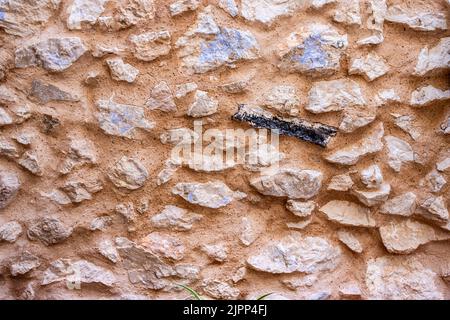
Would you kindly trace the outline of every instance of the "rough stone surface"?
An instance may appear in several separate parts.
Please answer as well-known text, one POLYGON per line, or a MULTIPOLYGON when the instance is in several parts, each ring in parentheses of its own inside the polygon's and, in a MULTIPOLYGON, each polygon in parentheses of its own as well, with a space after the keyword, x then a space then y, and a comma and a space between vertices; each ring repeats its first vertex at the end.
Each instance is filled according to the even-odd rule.
POLYGON ((417 11, 412 8, 409 8, 405 6, 397 5, 389 6, 385 19, 390 22, 402 24, 407 26, 415 30, 423 31, 446 30, 447 28, 447 23, 444 12, 434 12, 430 10, 417 11))
POLYGON ((151 32, 134 35, 130 37, 130 41, 133 47, 134 56, 139 60, 147 62, 152 61, 162 56, 169 54, 171 47, 171 34, 167 31, 160 31, 158 32, 151 32))
POLYGON ((376 222, 372 216, 370 210, 359 205, 351 202, 339 200, 332 200, 318 210, 325 214, 328 219, 335 222, 340 224, 349 226, 366 227, 376 227, 376 222))
POLYGON ((332 246, 326 239, 318 237, 309 237, 303 238, 298 234, 293 234, 282 239, 265 245, 258 254, 251 255, 247 260, 248 265, 255 270, 276 274, 281 273, 303 272, 309 274, 321 271, 332 270, 336 268, 339 262, 340 250, 332 246))
POLYGON ((193 227, 194 223, 201 220, 203 216, 189 211, 188 210, 171 205, 167 205, 161 212, 153 216, 150 220, 153 225, 158 228, 169 228, 179 231, 185 231, 189 230, 193 227))
POLYGON ((366 104, 361 88, 356 82, 346 79, 338 79, 340 80, 322 81, 315 83, 309 93, 309 100, 305 108, 307 110, 314 113, 320 113, 334 111, 340 111, 353 106, 364 105, 366 104))
POLYGON ((338 237, 340 241, 344 244, 352 251, 358 253, 362 253, 363 249, 362 245, 361 244, 357 238, 350 232, 345 230, 339 230, 338 233, 338 237))
POLYGON ((380 234, 383 244, 390 253, 407 254, 415 250, 420 246, 432 241, 443 240, 450 239, 450 234, 441 230, 437 230, 430 226, 422 223, 411 220, 406 220, 397 224, 392 223, 379 227, 380 234))
POLYGON ((130 190, 135 190, 141 188, 145 183, 148 177, 148 172, 146 168, 136 159, 130 158, 124 156, 118 161, 113 166, 108 174, 108 176, 111 181, 116 187, 129 189, 130 190))
POLYGON ((19 238, 23 231, 22 226, 16 221, 13 221, 0 225, 0 242, 4 241, 6 242, 13 243, 19 238))
POLYGON ((231 190, 227 185, 220 181, 217 180, 205 183, 178 183, 172 190, 172 194, 180 196, 190 203, 209 208, 215 209, 229 205, 234 200, 240 200, 246 196, 241 192, 231 190))
POLYGON ((218 106, 218 101, 210 97, 206 91, 197 90, 195 94, 195 99, 192 105, 188 108, 187 115, 194 117, 202 117, 206 116, 211 115, 217 112, 218 106))
POLYGON ((32 240, 39 240, 47 246, 57 244, 62 242, 66 240, 71 234, 73 230, 71 227, 68 227, 62 223, 59 219, 50 217, 43 218, 39 218, 29 226, 27 233, 28 237, 32 240))
POLYGON ((169 112, 176 111, 177 109, 176 105, 173 98, 172 92, 168 85, 165 81, 162 81, 156 85, 152 90, 149 98, 146 103, 146 104, 150 110, 157 109, 165 112, 169 112))
POLYGON ((120 58, 112 58, 106 60, 106 63, 109 67, 112 79, 119 81, 124 81, 129 83, 133 83, 136 79, 140 71, 131 65, 126 63, 120 58))
POLYGON ((412 92, 411 97, 410 104, 414 107, 421 107, 428 106, 434 103, 441 101, 450 100, 450 90, 441 90, 430 85, 427 86, 423 87, 412 92))
POLYGON ((262 194, 279 197, 285 197, 295 199, 308 199, 316 195, 321 188, 323 175, 320 171, 306 169, 294 168, 281 168, 273 172, 271 171, 267 171, 260 176, 250 181, 250 184, 262 194))
POLYGON ((414 160, 414 153, 412 147, 405 141, 401 139, 394 136, 387 136, 385 137, 388 159, 388 164, 394 171, 399 172, 404 162, 409 162, 414 160))
POLYGON ((16 173, 2 169, 0 171, 0 209, 5 208, 14 198, 18 192, 21 186, 21 183, 16 173))
POLYGON ((405 216, 411 216, 415 212, 416 206, 416 195, 412 192, 409 192, 402 194, 388 200, 380 207, 380 212, 385 214, 405 216))
POLYGON ((349 70, 349 74, 362 75, 368 81, 372 81, 388 73, 389 69, 385 59, 373 53, 369 53, 366 57, 359 58, 352 60, 349 70))
POLYGON ((431 73, 450 68, 450 55, 449 51, 450 45, 450 37, 442 38, 436 46, 431 48, 426 47, 422 49, 419 54, 417 59, 417 63, 415 67, 414 74, 421 76, 431 73))
POLYGON ((438 276, 435 272, 425 267, 417 260, 413 258, 405 259, 400 257, 390 256, 369 259, 367 264, 366 277, 365 281, 369 292, 369 298, 374 299, 405 300, 405 299, 412 300, 417 299, 422 300, 443 299, 443 294, 436 284, 438 276))

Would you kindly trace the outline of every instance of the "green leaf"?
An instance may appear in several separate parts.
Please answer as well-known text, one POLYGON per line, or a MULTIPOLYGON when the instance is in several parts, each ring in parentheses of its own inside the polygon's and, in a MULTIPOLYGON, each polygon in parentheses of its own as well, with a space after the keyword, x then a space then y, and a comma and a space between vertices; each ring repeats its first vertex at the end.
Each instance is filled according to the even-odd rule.
POLYGON ((271 295, 275 292, 270 292, 272 293, 268 293, 261 296, 256 299, 257 300, 263 300, 270 295, 271 295))
POLYGON ((195 300, 203 300, 199 293, 197 292, 193 289, 187 286, 180 284, 177 285, 183 288, 190 293, 195 300))

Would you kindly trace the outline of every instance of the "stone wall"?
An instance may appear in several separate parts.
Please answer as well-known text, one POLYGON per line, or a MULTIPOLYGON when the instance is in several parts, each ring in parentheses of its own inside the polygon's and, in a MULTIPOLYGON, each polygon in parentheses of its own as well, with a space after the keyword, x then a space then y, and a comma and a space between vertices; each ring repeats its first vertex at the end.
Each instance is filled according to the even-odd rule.
POLYGON ((450 66, 449 0, 116 0, 10 0, 0 2, 0 299, 187 299, 190 295, 177 284, 185 284, 211 299, 251 299, 273 291, 269 299, 449 299, 450 255, 449 185, 450 151, 449 85, 448 70, 450 66), (244 153, 244 162, 222 160, 225 153, 244 149, 241 140, 229 140, 225 130, 253 128, 280 128, 279 145, 258 140, 256 154, 244 153), (176 156, 175 148, 198 146, 200 140, 217 152, 199 159, 188 153, 176 156), (210 142, 205 133, 214 133, 210 142))

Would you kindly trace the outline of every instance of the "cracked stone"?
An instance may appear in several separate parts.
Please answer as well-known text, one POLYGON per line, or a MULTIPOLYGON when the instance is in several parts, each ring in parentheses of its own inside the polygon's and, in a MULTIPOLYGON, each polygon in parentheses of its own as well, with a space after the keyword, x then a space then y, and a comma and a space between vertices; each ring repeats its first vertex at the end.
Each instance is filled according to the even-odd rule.
POLYGON ((64 225, 59 219, 50 217, 45 217, 37 219, 32 223, 28 229, 27 234, 28 238, 33 241, 39 240, 47 246, 48 246, 60 243, 66 240, 72 233, 73 229, 64 225))
POLYGON ((279 168, 276 170, 269 170, 264 172, 258 177, 251 180, 250 184, 262 194, 279 197, 287 197, 293 199, 308 199, 318 194, 322 184, 323 175, 320 171, 296 168, 279 168))
POLYGON ((423 201, 420 205, 420 207, 417 213, 422 216, 428 219, 442 223, 448 222, 449 218, 449 213, 447 208, 445 199, 441 196, 436 197, 434 196, 430 196, 423 201))
POLYGON ((131 190, 135 190, 141 188, 145 183, 149 175, 147 170, 138 160, 124 156, 120 160, 116 162, 109 172, 108 175, 109 178, 114 185, 119 188, 125 188, 131 190))
POLYGON ((98 110, 97 117, 100 127, 106 134, 129 138, 131 139, 135 138, 137 129, 148 131, 153 128, 155 124, 145 118, 144 108, 136 106, 116 103, 111 100, 97 100, 97 106, 98 110))
POLYGON ((435 229, 428 225, 411 220, 406 220, 399 223, 390 223, 379 228, 381 238, 384 245, 390 253, 403 254, 408 254, 416 250, 420 246, 433 241, 445 240, 450 239, 450 234, 444 231, 435 229))
POLYGON ((194 224, 195 223, 203 218, 203 216, 199 214, 192 212, 188 211, 188 210, 171 205, 166 205, 163 210, 159 213, 153 216, 150 220, 153 226, 160 228, 165 228, 172 229, 178 231, 186 231, 191 230, 194 224))
POLYGON ((202 117, 206 116, 211 115, 217 112, 218 106, 218 101, 210 97, 206 91, 197 90, 195 94, 195 99, 188 109, 187 114, 192 117, 202 117))
POLYGON ((178 183, 172 190, 172 194, 180 196, 190 203, 199 205, 205 207, 215 209, 226 206, 234 200, 239 200, 246 197, 245 193, 231 190, 225 183, 217 180, 204 183, 178 183))
POLYGON ((131 65, 126 63, 120 58, 111 58, 106 60, 106 63, 109 68, 111 75, 112 79, 118 81, 124 81, 129 83, 133 83, 136 79, 140 71, 131 65))
POLYGON ((302 74, 313 76, 330 76, 340 70, 340 58, 347 48, 348 44, 347 34, 341 35, 336 29, 329 25, 314 23, 303 27, 297 32, 291 33, 279 49, 278 54, 280 61, 278 66, 281 70, 289 72, 298 72, 302 74))
POLYGON ((147 62, 153 61, 159 57, 169 54, 171 47, 171 34, 167 31, 159 31, 157 32, 149 32, 131 36, 130 41, 132 45, 135 58, 147 62))
POLYGON ((390 69, 385 59, 379 56, 374 53, 369 53, 367 56, 360 58, 355 59, 351 61, 351 64, 349 70, 349 74, 351 75, 355 74, 364 76, 367 81, 372 81, 388 73, 389 69, 390 69))
POLYGON ((278 241, 271 242, 262 247, 259 252, 250 256, 247 260, 247 264, 253 269, 260 271, 277 274, 282 273, 304 272, 310 274, 322 271, 327 271, 334 270, 337 266, 339 262, 340 252, 339 248, 332 246, 326 239, 318 237, 301 237, 299 233, 295 233, 285 237, 278 241))
POLYGON ((376 227, 376 222, 373 218, 369 209, 348 201, 332 200, 318 210, 325 214, 328 219, 337 223, 348 226, 367 227, 376 227))

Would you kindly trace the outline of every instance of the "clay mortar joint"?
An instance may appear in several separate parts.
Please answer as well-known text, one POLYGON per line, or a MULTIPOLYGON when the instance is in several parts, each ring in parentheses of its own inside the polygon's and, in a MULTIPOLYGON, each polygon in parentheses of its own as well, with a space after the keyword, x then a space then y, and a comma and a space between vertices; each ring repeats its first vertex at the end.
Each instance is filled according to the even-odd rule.
POLYGON ((326 147, 331 138, 335 136, 337 132, 337 128, 335 127, 315 122, 311 122, 304 119, 296 118, 279 118, 271 113, 264 110, 258 107, 248 106, 250 105, 240 104, 236 113, 232 117, 233 120, 244 122, 248 122, 252 127, 269 129, 274 130, 278 130, 278 134, 295 137, 301 140, 309 142, 318 145, 322 147, 326 147))

